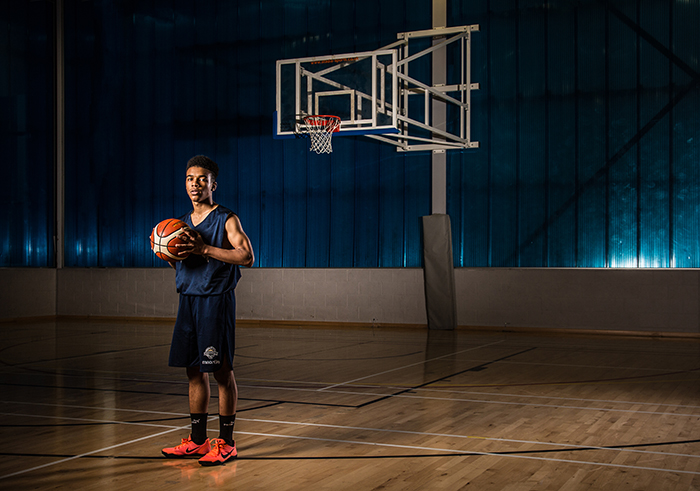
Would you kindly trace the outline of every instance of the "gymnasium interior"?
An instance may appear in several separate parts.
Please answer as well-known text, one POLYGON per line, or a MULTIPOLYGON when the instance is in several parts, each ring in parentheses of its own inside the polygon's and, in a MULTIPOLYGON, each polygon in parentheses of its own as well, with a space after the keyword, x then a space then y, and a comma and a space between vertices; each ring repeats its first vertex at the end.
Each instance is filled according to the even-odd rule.
MULTIPOLYGON (((7 445, 0 452, 0 486, 4 489, 200 489, 206 487, 248 490, 700 490, 700 59, 699 0, 15 0, 0 2, 0 144, 7 187, 0 196, 0 433, 7 445), (237 460, 206 469, 195 461, 166 459, 160 452, 190 431, 185 371, 167 365, 178 300, 174 271, 150 249, 149 235, 159 221, 188 214, 192 206, 185 191, 185 164, 194 155, 207 155, 220 166, 214 200, 236 212, 255 252, 255 265, 244 269, 236 291, 237 460), (298 86, 331 99, 317 81, 378 53, 391 59, 380 71, 385 100, 352 92, 364 114, 375 112, 366 127, 332 135, 332 152, 316 154, 300 131, 298 86), (280 76, 280 60, 319 67, 308 79, 280 76), (292 107, 289 132, 279 126, 286 99, 292 107), (392 116, 394 128, 377 128, 377 113, 392 116)), ((329 86, 381 86, 371 75, 329 86)), ((216 393, 213 389, 208 436, 217 436, 216 393)))

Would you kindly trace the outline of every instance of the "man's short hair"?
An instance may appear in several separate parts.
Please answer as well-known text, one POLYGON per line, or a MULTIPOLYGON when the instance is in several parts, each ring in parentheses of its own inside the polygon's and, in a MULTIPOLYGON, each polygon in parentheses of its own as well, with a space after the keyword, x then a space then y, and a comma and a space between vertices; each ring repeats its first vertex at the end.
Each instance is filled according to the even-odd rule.
POLYGON ((214 181, 216 181, 219 172, 219 168, 217 164, 211 159, 203 155, 199 155, 194 157, 193 157, 188 161, 186 169, 197 166, 205 169, 209 171, 212 175, 214 181))

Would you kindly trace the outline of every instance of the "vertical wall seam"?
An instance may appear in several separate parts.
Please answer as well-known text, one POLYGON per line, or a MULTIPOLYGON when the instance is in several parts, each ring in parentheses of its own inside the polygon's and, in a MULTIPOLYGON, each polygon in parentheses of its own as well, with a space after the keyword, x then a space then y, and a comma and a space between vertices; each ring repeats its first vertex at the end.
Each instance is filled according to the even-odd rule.
POLYGON ((574 131, 575 135, 574 140, 574 218, 574 267, 580 266, 579 259, 579 230, 580 226, 579 219, 580 195, 579 191, 580 181, 580 138, 579 131, 580 129, 579 118, 580 95, 579 88, 579 9, 577 5, 574 11, 574 112, 574 131))
POLYGON ((549 81, 549 35, 549 8, 545 8, 544 17, 544 177, 543 175, 544 183, 543 189, 544 193, 544 207, 545 227, 543 231, 543 246, 541 264, 545 267, 549 267, 549 222, 550 174, 550 156, 548 140, 549 130, 549 100, 550 96, 549 81))
MULTIPOLYGON (((492 124, 492 104, 487 104, 487 122, 488 140, 486 149, 487 153, 487 187, 486 192, 487 206, 486 229, 486 236, 487 248, 486 255, 487 267, 493 267, 493 248, 492 227, 491 227, 493 215, 492 190, 492 182, 493 166, 491 165, 492 159, 492 141, 493 137, 492 124)), ((490 100, 490 96, 492 83, 491 71, 491 41, 492 37, 491 20, 491 1, 487 0, 487 17, 486 22, 488 26, 486 40, 486 72, 487 88, 488 92, 486 100, 490 100)))
MULTIPOLYGON (((642 261, 641 248, 641 238, 642 220, 641 205, 642 201, 641 196, 642 173, 641 154, 641 142, 636 145, 636 208, 636 266, 640 267, 642 261)), ((641 126, 641 41, 639 33, 636 32, 635 54, 636 66, 636 108, 635 127, 636 133, 639 133, 641 126)), ((641 25, 641 8, 637 3, 636 21, 638 25, 641 25)))
POLYGON ((54 243, 55 265, 57 269, 63 269, 65 262, 65 239, 64 235, 65 213, 65 94, 64 74, 65 64, 64 56, 65 52, 64 45, 64 0, 56 0, 54 5, 55 25, 55 40, 56 44, 55 57, 55 138, 54 146, 55 154, 54 162, 55 168, 55 238, 54 243))
MULTIPOLYGON (((674 259, 675 254, 674 247, 674 170, 674 158, 673 119, 674 112, 673 107, 673 92, 674 88, 673 77, 673 73, 674 63, 670 58, 668 64, 668 104, 672 106, 669 115, 669 150, 668 171, 669 193, 668 222, 669 226, 668 247, 668 267, 675 267, 676 263, 674 259)), ((673 32, 673 2, 669 2, 669 50, 674 53, 673 32)))
POLYGON ((605 36, 604 40, 605 52, 604 64, 605 108, 605 121, 604 125, 605 131, 605 172, 604 176, 605 202, 605 214, 604 259, 604 264, 607 269, 611 265, 610 230, 610 166, 606 164, 610 161, 610 71, 609 67, 610 57, 610 18, 607 3, 604 11, 605 23, 605 36))

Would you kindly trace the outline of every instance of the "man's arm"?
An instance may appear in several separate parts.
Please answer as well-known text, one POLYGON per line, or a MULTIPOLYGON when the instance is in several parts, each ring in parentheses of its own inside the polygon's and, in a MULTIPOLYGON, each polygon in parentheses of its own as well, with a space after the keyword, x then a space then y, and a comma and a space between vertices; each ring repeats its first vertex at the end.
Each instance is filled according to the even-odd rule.
POLYGON ((224 244, 224 248, 220 248, 205 244, 200 235, 190 229, 186 233, 192 246, 191 253, 213 258, 227 263, 250 267, 254 262, 254 255, 251 243, 248 237, 243 230, 239 218, 232 213, 227 220, 226 225, 227 239, 224 244))

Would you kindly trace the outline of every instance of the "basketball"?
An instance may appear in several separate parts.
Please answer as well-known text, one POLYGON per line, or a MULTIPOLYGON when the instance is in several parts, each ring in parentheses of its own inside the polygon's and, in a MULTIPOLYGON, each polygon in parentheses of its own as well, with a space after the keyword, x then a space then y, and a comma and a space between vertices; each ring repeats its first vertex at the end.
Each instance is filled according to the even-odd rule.
POLYGON ((166 261, 179 261, 185 259, 190 253, 179 256, 179 251, 176 245, 187 243, 180 237, 186 229, 189 228, 187 224, 180 220, 171 218, 162 221, 155 226, 150 236, 151 247, 156 256, 166 261))

